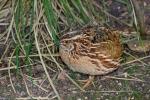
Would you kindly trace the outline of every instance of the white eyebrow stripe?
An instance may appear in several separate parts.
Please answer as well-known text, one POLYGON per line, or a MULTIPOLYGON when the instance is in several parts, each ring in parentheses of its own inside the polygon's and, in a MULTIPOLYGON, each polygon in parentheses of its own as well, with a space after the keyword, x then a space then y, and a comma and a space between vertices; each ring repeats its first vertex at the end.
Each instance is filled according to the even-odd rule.
POLYGON ((78 32, 79 31, 73 31, 66 33, 67 34, 74 34, 78 32))

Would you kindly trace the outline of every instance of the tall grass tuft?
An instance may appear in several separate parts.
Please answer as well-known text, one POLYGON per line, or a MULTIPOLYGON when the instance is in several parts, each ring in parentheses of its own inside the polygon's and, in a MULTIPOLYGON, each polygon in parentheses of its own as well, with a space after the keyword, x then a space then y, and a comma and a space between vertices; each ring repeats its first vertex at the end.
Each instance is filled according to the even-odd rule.
POLYGON ((53 4, 52 0, 42 0, 43 6, 45 13, 45 15, 47 19, 49 27, 51 31, 51 34, 50 35, 52 39, 56 46, 57 45, 58 47, 59 43, 59 40, 57 35, 55 34, 57 33, 59 28, 58 25, 58 19, 53 9, 53 7, 52 2, 53 4))
POLYGON ((34 15, 34 9, 33 4, 34 6, 34 0, 16 0, 16 6, 14 16, 15 23, 15 27, 16 37, 15 36, 16 42, 16 62, 17 70, 19 70, 20 63, 18 62, 20 58, 19 57, 20 53, 21 54, 25 55, 25 61, 23 58, 23 62, 27 65, 29 66, 27 66, 27 70, 29 73, 31 77, 31 72, 30 59, 29 55, 30 55, 32 47, 34 41, 32 29, 33 25, 34 15))

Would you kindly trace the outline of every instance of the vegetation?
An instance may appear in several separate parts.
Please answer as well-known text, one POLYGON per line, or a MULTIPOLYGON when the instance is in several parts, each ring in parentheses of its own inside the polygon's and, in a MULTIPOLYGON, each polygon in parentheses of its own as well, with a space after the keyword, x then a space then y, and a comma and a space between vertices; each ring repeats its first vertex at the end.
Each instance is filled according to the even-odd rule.
MULTIPOLYGON (((89 97, 87 94, 89 91, 83 91, 79 82, 76 80, 81 77, 78 73, 70 72, 72 71, 65 72, 66 67, 62 62, 59 57, 58 51, 59 43, 59 38, 64 34, 69 31, 75 30, 86 25, 101 24, 99 25, 110 27, 120 31, 122 36, 122 43, 126 43, 132 39, 139 37, 140 33, 145 34, 146 30, 144 24, 144 13, 137 8, 138 4, 133 0, 77 0, 0 0, 0 42, 1 40, 0 49, 0 55, 1 59, 0 68, 0 77, 8 77, 9 79, 8 85, 9 83, 12 90, 8 98, 14 97, 15 98, 22 98, 26 99, 30 98, 37 99, 45 99, 49 98, 54 99, 61 99, 64 95, 69 94, 69 88, 74 92, 73 88, 76 88, 77 94, 80 97, 86 99, 83 97, 93 98, 107 98, 110 92, 110 96, 108 99, 116 100, 129 99, 142 100, 139 98, 146 98, 144 94, 135 87, 132 88, 132 86, 142 86, 138 84, 144 84, 146 89, 147 84, 145 79, 150 76, 150 70, 148 66, 149 61, 146 62, 142 61, 150 56, 145 55, 140 58, 131 54, 125 51, 124 57, 122 61, 123 73, 113 76, 115 77, 108 76, 104 76, 106 84, 101 81, 106 87, 102 90, 96 90, 96 88, 91 88, 94 92, 90 91, 91 94, 89 97), (69 82, 65 87, 67 87, 67 90, 63 88, 61 89, 61 85, 57 83, 59 83, 59 77, 61 81, 65 78, 66 83, 69 82), (20 89, 25 91, 25 95, 21 96, 18 91, 17 83, 22 80, 20 89), (30 87, 34 86, 43 91, 40 95, 31 88, 30 87), (110 87, 116 85, 116 80, 121 85, 117 87, 110 87), (139 63, 144 67, 142 68, 138 66, 139 63), (62 73, 66 74, 63 77, 62 73), (11 93, 14 93, 12 97, 11 93), (17 78, 14 79, 15 75, 17 78), (67 93, 62 93, 62 91, 67 93), (61 78, 58 76, 62 76, 61 78)), ((2 98, 7 96, 3 91, 0 83, 0 95, 2 92, 2 98)), ((67 99, 76 99, 75 95, 70 93, 67 99)), ((99 78, 97 78, 94 83, 95 83, 95 87, 102 85, 98 82, 99 78)), ((149 87, 143 92, 147 92, 150 87, 149 87)), ((84 74, 83 77, 87 77, 84 74)), ((147 10, 150 5, 146 8, 147 10)), ((142 4, 144 1, 140 3, 142 4)))

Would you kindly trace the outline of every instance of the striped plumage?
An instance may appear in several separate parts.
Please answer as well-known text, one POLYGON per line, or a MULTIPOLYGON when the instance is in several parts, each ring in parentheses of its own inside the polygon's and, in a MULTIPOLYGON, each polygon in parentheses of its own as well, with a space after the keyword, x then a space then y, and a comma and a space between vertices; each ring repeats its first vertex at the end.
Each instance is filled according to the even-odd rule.
POLYGON ((116 31, 108 29, 103 27, 95 26, 89 26, 91 27, 86 27, 81 29, 77 31, 73 31, 65 34, 65 35, 62 36, 59 50, 60 54, 61 57, 64 62, 70 69, 74 71, 79 72, 86 74, 93 75, 103 75, 108 73, 111 72, 119 67, 119 60, 121 56, 122 52, 122 49, 119 38, 119 33, 116 31))

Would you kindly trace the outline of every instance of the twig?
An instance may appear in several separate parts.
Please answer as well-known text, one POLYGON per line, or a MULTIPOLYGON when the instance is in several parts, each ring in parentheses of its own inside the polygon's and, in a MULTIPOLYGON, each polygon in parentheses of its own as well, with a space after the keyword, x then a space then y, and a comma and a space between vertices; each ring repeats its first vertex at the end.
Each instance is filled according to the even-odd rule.
POLYGON ((23 75, 22 71, 20 72, 22 77, 23 77, 23 81, 25 85, 27 92, 30 97, 32 97, 32 94, 30 92, 28 87, 24 76, 23 75))
MULTIPOLYGON (((46 92, 48 92, 48 90, 47 90, 34 82, 33 83, 33 84, 40 88, 42 90, 46 92)), ((25 76, 30 78, 30 76, 29 76, 25 74, 24 73, 25 76)), ((26 79, 31 82, 31 80, 27 78, 26 79)))
POLYGON ((87 93, 127 93, 125 92, 129 93, 132 93, 134 91, 122 91, 124 90, 120 91, 112 91, 114 90, 107 91, 97 91, 93 90, 95 91, 84 91, 87 93))
POLYGON ((133 8, 134 21, 136 26, 137 31, 141 32, 140 33, 140 35, 142 38, 145 37, 146 34, 145 29, 144 16, 144 1, 140 0, 142 1, 139 0, 139 2, 138 1, 136 0, 130 0, 132 8, 133 8), (139 5, 139 3, 140 1, 141 2, 141 5, 139 5))
MULTIPOLYGON (((11 78, 10 69, 8 71, 8 72, 10 80, 11 85, 14 92, 16 93, 16 91, 11 78)), ((10 67, 11 61, 11 60, 10 58, 8 65, 8 69, 10 67)), ((15 51, 16 50, 14 50, 11 55, 12 57, 14 55, 15 51)))
POLYGON ((125 78, 116 77, 110 76, 104 76, 104 78, 115 79, 119 80, 123 80, 134 81, 145 82, 145 81, 139 79, 135 79, 125 78))
POLYGON ((38 31, 37 24, 35 24, 34 27, 34 35, 36 44, 36 48, 37 48, 40 59, 43 67, 46 75, 47 75, 48 80, 52 87, 54 91, 57 96, 58 99, 61 100, 61 99, 53 83, 53 82, 50 77, 47 70, 42 56, 41 53, 39 45, 37 38, 37 34, 38 36, 37 31, 38 31))
POLYGON ((149 65, 145 63, 139 59, 129 53, 125 51, 124 52, 124 53, 134 58, 134 59, 138 59, 136 60, 138 61, 144 65, 144 66, 147 65, 145 66, 149 65))
MULTIPOLYGON (((37 54, 33 54, 35 55, 29 55, 29 57, 39 57, 39 55, 37 54)), ((49 57, 51 55, 47 54, 41 54, 41 56, 49 57)), ((10 59, 15 58, 16 58, 16 56, 11 56, 13 57, 8 57, 9 59, 12 58, 10 59)), ((27 56, 17 56, 20 58, 25 58, 27 56)), ((51 54, 54 56, 59 56, 59 54, 51 54)))

